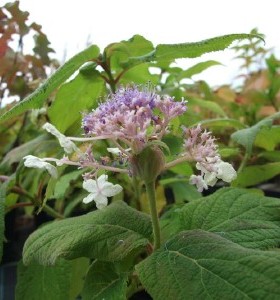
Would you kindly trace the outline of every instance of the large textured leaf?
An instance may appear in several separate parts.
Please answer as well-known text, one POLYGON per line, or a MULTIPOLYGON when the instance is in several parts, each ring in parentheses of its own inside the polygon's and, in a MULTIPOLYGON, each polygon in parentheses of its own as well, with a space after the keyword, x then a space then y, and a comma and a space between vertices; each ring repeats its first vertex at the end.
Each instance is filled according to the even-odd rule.
POLYGON ((125 300, 126 298, 127 275, 117 273, 113 263, 95 261, 91 266, 87 274, 83 291, 82 296, 84 300, 97 300, 101 299, 112 300, 125 300))
POLYGON ((279 174, 280 174, 280 162, 276 162, 272 163, 268 163, 263 165, 254 165, 246 167, 239 173, 237 178, 233 183, 234 186, 244 187, 253 186, 266 181, 274 177, 279 174))
POLYGON ((280 252, 272 251, 264 251, 245 248, 222 237, 212 233, 199 230, 182 232, 164 244, 164 246, 138 265, 137 264, 136 269, 142 283, 155 300, 167 299, 186 300, 190 299, 203 300, 213 299, 217 300, 224 299, 231 300, 256 299, 274 299, 276 300, 280 298, 280 252))
POLYGON ((83 278, 86 272, 88 265, 88 259, 78 259, 71 261, 59 260, 55 266, 47 267, 34 263, 26 267, 22 262, 19 262, 18 269, 18 276, 16 290, 16 300, 38 300, 36 299, 45 300, 68 300, 75 299, 81 291, 83 286, 83 278))
POLYGON ((279 112, 275 114, 262 120, 253 126, 245 129, 242 129, 232 134, 231 137, 235 142, 245 147, 246 150, 249 155, 251 154, 253 145, 258 134, 264 127, 271 127, 273 123, 273 120, 280 118, 280 112, 279 112))
POLYGON ((22 101, 16 104, 12 109, 8 111, 4 114, 0 116, 0 123, 8 119, 20 114, 29 109, 40 108, 48 96, 76 71, 81 65, 90 60, 96 58, 99 54, 99 49, 96 45, 92 45, 86 49, 76 55, 68 61, 62 66, 48 79, 37 89, 30 95, 22 101))
POLYGON ((277 247, 280 243, 280 200, 275 198, 266 197, 240 188, 224 188, 209 196, 188 203, 183 208, 174 210, 173 214, 169 215, 168 219, 162 220, 163 234, 166 237, 177 232, 184 230, 200 229, 216 233, 243 246, 250 248, 262 248, 277 247))
POLYGON ((25 244, 23 254, 23 262, 26 264, 36 261, 43 265, 53 265, 58 258, 73 259, 79 257, 85 257, 94 258, 107 261, 115 261, 120 260, 133 253, 142 250, 149 242, 152 232, 150 217, 147 215, 127 206, 124 202, 118 201, 101 210, 93 212, 85 215, 54 222, 39 229, 28 238, 25 244))
POLYGON ((100 96, 104 88, 104 81, 96 70, 93 74, 86 76, 81 74, 77 75, 74 79, 69 82, 65 83, 59 90, 56 95, 55 100, 49 109, 48 112, 51 122, 59 131, 63 133, 72 125, 79 122, 79 127, 81 126, 82 112, 97 105, 97 100, 100 96))
POLYGON ((250 38, 254 37, 261 38, 260 36, 249 34, 229 34, 231 35, 226 35, 205 40, 198 42, 193 43, 171 44, 161 44, 156 47, 155 60, 172 60, 180 58, 191 58, 198 57, 206 53, 216 51, 223 50, 231 45, 234 41, 242 39, 250 38))

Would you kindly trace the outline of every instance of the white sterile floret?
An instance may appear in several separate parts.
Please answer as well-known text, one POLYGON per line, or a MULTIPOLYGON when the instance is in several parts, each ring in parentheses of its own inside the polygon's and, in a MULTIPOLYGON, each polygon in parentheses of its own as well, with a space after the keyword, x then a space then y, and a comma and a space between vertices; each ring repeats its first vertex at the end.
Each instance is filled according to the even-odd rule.
POLYGON ((191 175, 189 180, 190 184, 196 185, 198 191, 201 192, 205 189, 208 189, 208 187, 205 181, 201 175, 191 175))
POLYGON ((53 125, 49 123, 45 123, 42 128, 44 129, 53 135, 57 138, 61 146, 62 147, 63 147, 65 152, 69 154, 78 150, 77 146, 68 138, 57 130, 53 125))
POLYGON ((232 165, 226 162, 220 161, 221 162, 217 163, 217 176, 220 180, 221 179, 226 182, 230 182, 234 180, 237 176, 237 174, 235 170, 232 166, 232 165))
POLYGON ((111 153, 115 155, 119 155, 121 152, 122 151, 118 148, 107 148, 107 150, 110 154, 111 153))
POLYGON ((89 192, 90 194, 82 200, 86 204, 94 200, 98 209, 101 209, 107 206, 108 202, 108 197, 111 197, 121 192, 122 191, 122 187, 121 186, 117 184, 115 185, 107 181, 108 177, 109 176, 102 174, 97 180, 89 179, 84 181, 83 184, 83 188, 89 192))
POLYGON ((50 175, 55 178, 58 176, 56 167, 55 167, 51 164, 47 162, 43 159, 30 155, 26 155, 28 156, 23 157, 24 161, 24 165, 27 167, 32 168, 44 169, 47 170, 50 175))
POLYGON ((190 183, 196 185, 197 187, 200 192, 204 189, 208 189, 208 186, 214 186, 218 180, 219 179, 223 180, 224 182, 228 182, 228 183, 234 180, 237 176, 237 174, 232 165, 219 159, 216 163, 212 164, 211 169, 214 171, 208 171, 199 161, 196 165, 196 168, 201 171, 201 175, 199 176, 192 175, 190 178, 190 183))

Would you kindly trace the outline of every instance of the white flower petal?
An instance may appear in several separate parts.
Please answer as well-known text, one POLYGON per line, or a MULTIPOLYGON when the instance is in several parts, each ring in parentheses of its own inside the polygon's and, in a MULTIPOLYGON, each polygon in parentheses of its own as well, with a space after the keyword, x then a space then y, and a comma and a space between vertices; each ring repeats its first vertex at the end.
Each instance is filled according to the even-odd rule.
POLYGON ((57 170, 56 167, 55 167, 52 165, 48 163, 46 163, 45 168, 52 177, 57 178, 58 176, 57 170))
POLYGON ((34 156, 30 155, 23 157, 24 161, 24 165, 27 167, 32 168, 44 169, 48 171, 51 176, 57 178, 58 174, 57 173, 56 167, 55 167, 49 163, 44 161, 44 160, 34 156))
POLYGON ((218 172, 217 177, 221 179, 226 182, 230 182, 234 180, 237 176, 237 174, 235 170, 232 166, 231 164, 221 161, 218 165, 218 172))
POLYGON ((91 192, 88 196, 83 199, 83 203, 87 204, 93 201, 94 200, 94 196, 91 192))
POLYGON ((108 182, 107 183, 103 185, 102 190, 102 194, 106 196, 107 197, 111 197, 119 193, 123 190, 122 186, 118 185, 120 184, 113 185, 112 183, 108 182))
POLYGON ((86 179, 83 183, 83 188, 86 190, 90 193, 96 193, 98 190, 97 185, 95 180, 89 179, 87 181, 86 179))
POLYGON ((118 148, 107 148, 107 151, 113 154, 117 155, 121 153, 120 149, 118 148))
POLYGON ((216 183, 218 179, 216 176, 218 175, 214 172, 207 172, 206 174, 205 172, 204 179, 205 183, 210 186, 214 186, 216 183))
POLYGON ((102 186, 106 183, 108 179, 108 175, 102 174, 102 175, 98 177, 97 182, 98 187, 101 189, 102 189, 102 186))
POLYGON ((44 129, 56 137, 66 153, 71 153, 78 150, 77 146, 68 138, 57 130, 53 125, 49 123, 45 123, 42 128, 44 129))
POLYGON ((102 209, 108 205, 108 201, 107 197, 101 194, 98 194, 96 198, 95 196, 94 202, 95 200, 96 206, 98 209, 102 209))
POLYGON ((195 175, 191 175, 189 180, 190 184, 196 185, 197 188, 200 193, 201 191, 202 193, 203 189, 208 189, 208 187, 202 176, 198 175, 200 176, 195 175))

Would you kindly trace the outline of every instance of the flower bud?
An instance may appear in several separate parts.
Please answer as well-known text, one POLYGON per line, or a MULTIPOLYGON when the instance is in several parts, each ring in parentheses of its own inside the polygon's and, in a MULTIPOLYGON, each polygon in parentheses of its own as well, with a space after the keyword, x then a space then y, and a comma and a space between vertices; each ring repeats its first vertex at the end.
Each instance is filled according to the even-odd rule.
POLYGON ((131 159, 132 171, 133 176, 139 176, 145 183, 149 183, 155 181, 157 177, 161 172, 163 169, 165 164, 165 160, 164 155, 161 149, 157 146, 148 146, 143 149, 139 154, 133 155, 131 159))

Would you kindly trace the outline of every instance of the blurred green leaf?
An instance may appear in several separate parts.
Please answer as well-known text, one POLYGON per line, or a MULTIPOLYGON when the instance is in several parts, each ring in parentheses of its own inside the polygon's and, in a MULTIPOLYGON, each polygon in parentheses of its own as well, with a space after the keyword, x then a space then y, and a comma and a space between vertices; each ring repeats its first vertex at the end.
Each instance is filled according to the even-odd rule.
POLYGON ((280 118, 280 112, 277 113, 260 121, 254 125, 248 128, 239 130, 235 132, 231 135, 232 140, 236 141, 235 142, 244 146, 248 154, 251 155, 253 145, 255 141, 256 137, 263 127, 271 127, 273 123, 273 120, 280 118))
POLYGON ((22 113, 29 109, 40 108, 49 95, 57 88, 67 79, 84 63, 88 61, 97 57, 99 53, 99 48, 95 45, 93 45, 88 48, 77 54, 68 61, 62 66, 48 79, 37 89, 30 95, 23 100, 18 103, 14 106, 8 111, 0 116, 0 122, 7 120, 22 113))
POLYGON ((57 92, 55 100, 52 104, 48 111, 48 114, 52 123, 61 133, 65 133, 72 125, 77 123, 81 124, 82 115, 81 113, 86 110, 92 108, 97 105, 97 100, 101 95, 104 90, 104 81, 96 70, 93 75, 87 76, 79 74, 72 80, 62 85, 58 92, 57 92), (68 107, 68 109, 64 108, 68 107))
POLYGON ((203 126, 213 128, 211 127, 233 128, 238 129, 243 128, 246 126, 239 121, 235 119, 223 118, 214 118, 216 119, 212 119, 202 120, 196 123, 192 124, 192 126, 196 126, 196 125, 200 124, 203 126))
POLYGON ((258 155, 258 157, 264 158, 270 161, 280 161, 280 151, 265 151, 267 152, 263 152, 258 155))
POLYGON ((71 172, 64 175, 59 178, 56 182, 54 190, 53 197, 57 199, 61 199, 65 197, 67 191, 71 185, 72 180, 73 181, 76 181, 84 172, 84 170, 77 170, 72 172, 71 172))
POLYGON ((274 177, 279 174, 280 174, 280 162, 275 162, 273 163, 269 163, 262 165, 255 165, 244 167, 244 168, 238 175, 237 179, 231 183, 233 186, 237 186, 244 187, 253 186, 266 181, 274 177))
POLYGON ((261 147, 262 148, 268 151, 273 151, 275 148, 280 142, 280 126, 272 126, 271 128, 267 127, 262 128, 258 133, 255 140, 255 146, 261 147))
POLYGON ((7 165, 11 165, 16 162, 20 162, 24 156, 31 154, 35 155, 35 156, 52 149, 57 145, 57 142, 48 138, 50 138, 48 134, 41 134, 43 135, 39 135, 30 141, 12 149, 10 152, 8 152, 2 161, 0 165, 1 167, 5 167, 7 165))
POLYGON ((198 106, 201 108, 203 108, 213 112, 220 116, 225 117, 227 117, 226 113, 224 111, 220 105, 212 101, 208 101, 203 99, 194 98, 190 98, 189 100, 188 98, 188 106, 190 107, 194 106, 198 106))
POLYGON ((189 78, 202 72, 210 67, 217 65, 222 65, 220 62, 212 60, 208 60, 210 61, 201 62, 196 64, 188 69, 183 71, 177 74, 179 75, 178 78, 179 81, 185 78, 189 78))
POLYGON ((0 183, 0 263, 2 258, 3 252, 4 235, 5 225, 5 219, 4 221, 5 213, 5 204, 6 194, 6 190, 8 183, 9 182, 4 183, 0 183))

